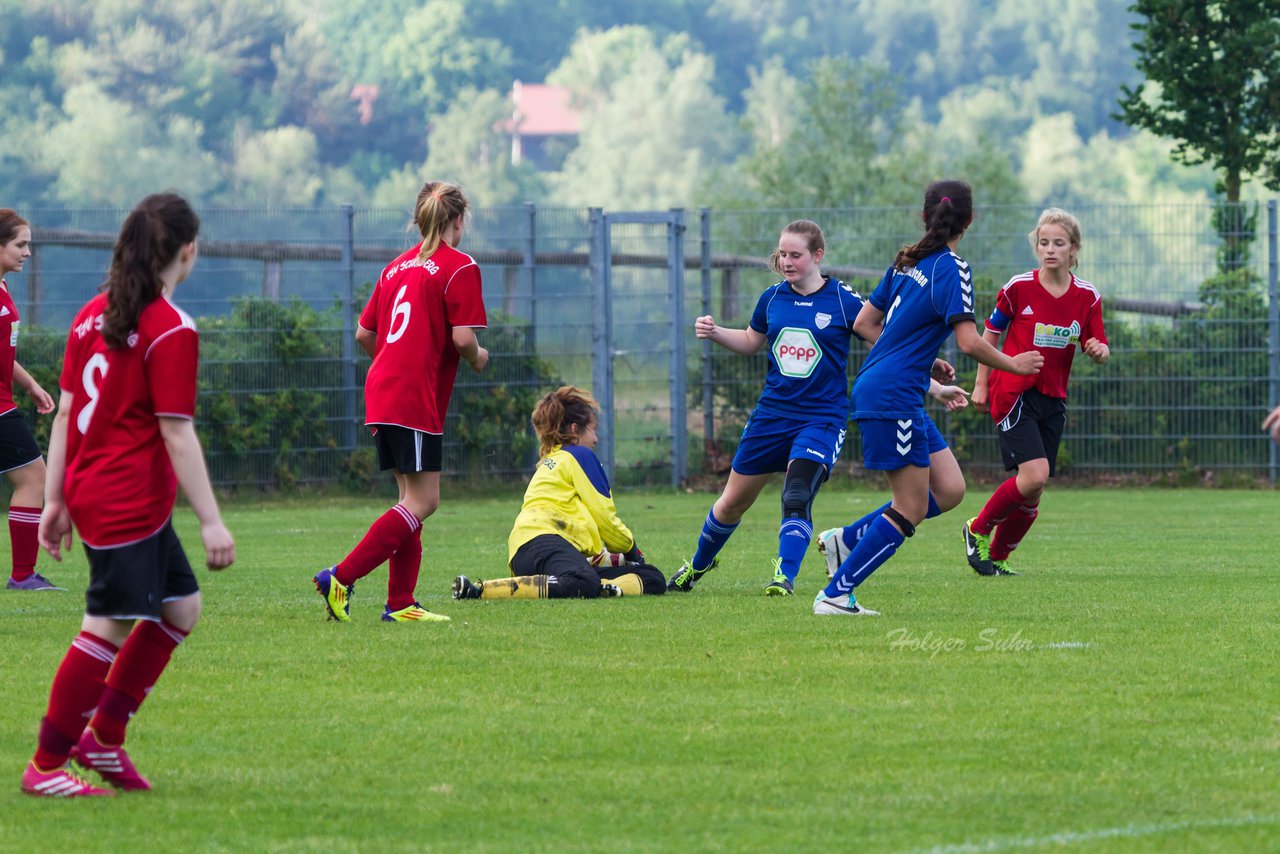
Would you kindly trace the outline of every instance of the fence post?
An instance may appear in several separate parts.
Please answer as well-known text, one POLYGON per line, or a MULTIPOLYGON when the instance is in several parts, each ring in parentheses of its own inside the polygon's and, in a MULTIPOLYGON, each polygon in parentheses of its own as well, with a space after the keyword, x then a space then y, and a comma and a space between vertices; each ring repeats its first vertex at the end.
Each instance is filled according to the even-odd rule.
POLYGON ((40 318, 40 309, 42 301, 42 280, 39 248, 32 245, 27 267, 27 304, 25 314, 25 326, 32 327, 38 325, 40 318))
POLYGON ((615 441, 613 343, 611 302, 611 250, 608 218, 600 208, 589 208, 590 249, 589 259, 592 299, 592 327, 591 331, 593 394, 601 408, 601 422, 598 429, 597 453, 610 477, 616 480, 615 461, 615 441))
MULTIPOLYGON (((1267 202, 1268 228, 1268 269, 1269 343, 1268 353, 1269 371, 1268 412, 1280 404, 1280 252, 1277 247, 1280 234, 1276 199, 1267 202)), ((1280 450, 1274 442, 1269 442, 1269 478, 1271 485, 1275 486, 1280 465, 1280 450)))
POLYGON ((341 264, 344 274, 344 309, 342 313, 342 334, 340 348, 342 364, 343 401, 343 448, 348 451, 354 451, 356 444, 356 416, 357 412, 354 345, 355 279, 354 250, 354 209, 351 204, 341 205, 342 220, 344 232, 341 242, 341 264))
POLYGON ((671 486, 678 487, 687 477, 688 431, 686 380, 686 310, 684 240, 686 228, 683 209, 676 208, 670 211, 671 218, 668 224, 668 256, 669 288, 672 311, 670 370, 670 400, 672 436, 672 463, 671 486))
POLYGON ((536 252, 537 240, 537 209, 534 203, 528 201, 525 205, 525 238, 523 242, 522 265, 526 278, 528 298, 528 332, 526 338, 527 348, 531 356, 537 356, 537 326, 538 322, 537 309, 538 304, 536 284, 537 280, 536 252))
MULTIPOLYGON (((715 425, 713 391, 713 357, 711 341, 703 339, 701 348, 702 374, 702 394, 704 441, 704 447, 708 456, 715 440, 715 425)), ((700 210, 700 236, 701 314, 706 315, 713 314, 712 308, 711 220, 711 209, 705 207, 700 210)))

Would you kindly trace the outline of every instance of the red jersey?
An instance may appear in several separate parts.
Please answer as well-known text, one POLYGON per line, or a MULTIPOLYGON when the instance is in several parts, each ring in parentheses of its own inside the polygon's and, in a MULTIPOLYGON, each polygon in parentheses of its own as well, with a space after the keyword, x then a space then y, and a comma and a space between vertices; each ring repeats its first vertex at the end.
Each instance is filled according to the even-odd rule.
POLYGON ((198 337, 194 320, 163 296, 144 307, 126 348, 108 348, 99 331, 109 295, 101 293, 81 309, 74 321, 65 352, 60 388, 73 395, 66 440, 65 502, 72 520, 86 545, 98 548, 125 546, 156 534, 171 516, 177 493, 177 480, 160 432, 160 417, 194 418, 197 385, 198 337))
POLYGON ((1047 396, 1062 399, 1067 398, 1067 385, 1076 347, 1093 338, 1108 344, 1103 324, 1100 294, 1093 285, 1072 275, 1066 292, 1060 297, 1053 296, 1040 282, 1039 270, 1014 276, 998 293, 996 307, 986 322, 986 329, 1006 333, 1002 351, 1011 356, 1033 349, 1042 353, 1045 360, 1039 374, 1023 376, 992 369, 989 381, 990 412, 996 422, 1001 422, 1010 411, 1023 391, 1033 387, 1047 396))
POLYGON ((376 334, 375 354, 365 384, 366 424, 399 426, 441 435, 460 357, 450 337, 453 327, 486 327, 487 321, 478 266, 470 256, 442 243, 426 261, 418 260, 421 243, 404 253, 384 269, 359 320, 360 327, 376 334))
POLYGON ((13 393, 14 365, 16 358, 16 350, 19 332, 19 317, 17 308, 8 290, 7 283, 0 279, 0 415, 7 414, 16 408, 13 393))

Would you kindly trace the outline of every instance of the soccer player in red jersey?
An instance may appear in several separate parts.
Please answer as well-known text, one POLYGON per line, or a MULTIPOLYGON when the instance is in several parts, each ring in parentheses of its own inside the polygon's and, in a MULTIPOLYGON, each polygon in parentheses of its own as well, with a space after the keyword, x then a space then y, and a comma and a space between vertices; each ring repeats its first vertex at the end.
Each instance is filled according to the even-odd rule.
POLYGON ((222 521, 193 423, 197 386, 198 337, 194 321, 171 301, 174 288, 187 277, 196 259, 199 220, 184 198, 169 193, 145 197, 123 222, 103 291, 78 311, 68 339, 60 382, 61 394, 50 440, 44 509, 39 526, 39 542, 57 561, 71 544, 72 526, 79 531, 91 568, 84 620, 55 676, 35 755, 23 774, 22 790, 37 796, 95 796, 113 792, 90 785, 66 767, 69 756, 119 790, 147 790, 151 784, 138 773, 123 746, 127 724, 156 683, 176 648, 193 630, 202 608, 198 583, 170 521, 179 485, 199 520, 207 567, 218 571, 234 562, 235 543, 222 521))
POLYGON ((352 586, 384 562, 389 562, 388 595, 382 619, 389 622, 448 621, 448 617, 427 611, 416 601, 415 592, 421 561, 421 524, 438 507, 444 420, 461 358, 479 373, 487 365, 488 351, 479 345, 475 330, 487 326, 479 269, 473 258, 455 249, 463 237, 468 202, 457 185, 431 180, 418 193, 414 219, 424 239, 385 267, 358 322, 357 341, 373 359, 365 385, 366 424, 373 429, 381 469, 394 469, 399 492, 399 502, 375 520, 354 550, 336 565, 320 572, 313 579, 331 619, 348 622, 352 586))
POLYGON ((1028 237, 1041 268, 1013 277, 999 292, 995 309, 987 320, 983 336, 994 345, 1004 332, 1003 352, 1013 355, 1035 349, 1044 355, 1044 364, 1039 374, 1020 376, 979 365, 971 402, 990 413, 997 425, 1005 468, 1017 472, 997 488, 977 517, 966 522, 963 529, 967 558, 972 568, 981 575, 1015 575, 1006 562, 1036 519, 1040 500, 1049 478, 1055 474, 1057 453, 1066 420, 1067 385, 1076 346, 1099 365, 1109 359, 1109 347, 1103 323, 1101 299, 1094 285, 1073 275, 1082 242, 1079 220, 1059 208, 1045 209, 1028 237))
POLYGON ((54 400, 15 359, 19 330, 19 314, 3 276, 20 271, 31 254, 31 232, 28 222, 11 209, 0 209, 0 469, 13 486, 8 515, 12 558, 11 574, 6 583, 8 590, 62 590, 34 570, 39 549, 37 535, 46 470, 45 463, 26 420, 18 410, 13 397, 14 385, 23 387, 35 402, 38 414, 48 414, 54 410, 54 400))

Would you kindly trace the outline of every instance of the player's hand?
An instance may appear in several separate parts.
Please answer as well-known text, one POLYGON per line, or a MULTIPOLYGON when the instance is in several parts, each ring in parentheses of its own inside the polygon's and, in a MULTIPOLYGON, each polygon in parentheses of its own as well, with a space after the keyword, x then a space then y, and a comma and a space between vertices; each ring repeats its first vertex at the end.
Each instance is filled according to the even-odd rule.
POLYGON ((629 564, 641 564, 645 563, 644 554, 634 542, 632 548, 624 554, 625 561, 629 564))
POLYGON ((1107 344, 1099 341, 1095 338, 1090 338, 1083 346, 1084 351, 1095 363, 1100 364, 1105 363, 1109 358, 1109 348, 1107 344))
POLYGON ((201 525, 200 533, 206 556, 206 564, 209 569, 215 571, 223 569, 231 565, 235 559, 235 545, 232 536, 221 520, 212 523, 201 525))
POLYGON ((935 399, 944 404, 947 411, 952 412, 967 407, 969 402, 967 391, 959 386, 951 385, 940 385, 936 392, 932 392, 935 399))
POLYGON ((475 372, 482 372, 487 365, 489 358, 489 351, 483 347, 479 347, 476 355, 474 359, 470 361, 470 365, 475 372))
POLYGON ((986 383, 976 383, 973 391, 970 397, 970 401, 979 411, 987 412, 989 408, 989 389, 986 383))
POLYGON ((51 502, 44 505, 38 529, 38 543, 56 561, 62 561, 62 549, 70 549, 72 542, 72 526, 70 517, 64 505, 58 502, 51 502))
POLYGON ((36 409, 39 414, 48 414, 54 411, 56 407, 54 399, 41 387, 37 385, 33 390, 29 393, 36 405, 36 409))
POLYGON ((698 339, 711 339, 718 327, 711 315, 699 316, 695 321, 695 334, 698 339))
POLYGON ((1263 422, 1262 427, 1264 431, 1269 431, 1273 441, 1280 443, 1280 406, 1270 412, 1263 422))
POLYGON ((956 374, 953 365, 946 361, 940 358, 936 358, 933 364, 931 372, 931 378, 944 385, 954 383, 956 374))
POLYGON ((1038 374, 1044 362, 1044 355, 1037 350, 1028 350, 1013 356, 1014 369, 1012 373, 1023 375, 1029 375, 1038 374))

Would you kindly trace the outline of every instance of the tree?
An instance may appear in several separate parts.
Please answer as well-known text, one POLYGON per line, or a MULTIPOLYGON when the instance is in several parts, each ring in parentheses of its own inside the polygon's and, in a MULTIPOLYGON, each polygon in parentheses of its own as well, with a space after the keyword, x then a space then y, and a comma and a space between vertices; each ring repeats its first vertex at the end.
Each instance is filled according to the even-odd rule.
POLYGON ((713 64, 709 56, 694 50, 685 36, 672 36, 660 42, 644 27, 622 27, 600 33, 582 32, 567 58, 547 81, 570 87, 582 112, 582 128, 577 147, 570 152, 561 171, 551 176, 552 201, 558 204, 658 208, 696 204, 695 193, 703 173, 731 153, 732 128, 723 100, 712 91, 713 64))
POLYGON ((1148 78, 1135 88, 1122 85, 1121 116, 1129 125, 1179 140, 1172 155, 1187 166, 1210 162, 1219 173, 1227 203, 1239 202, 1242 182, 1259 173, 1271 188, 1280 188, 1280 16, 1273 5, 1252 0, 1139 0, 1130 7, 1146 18, 1130 26, 1141 35, 1135 43, 1138 69, 1148 78))

